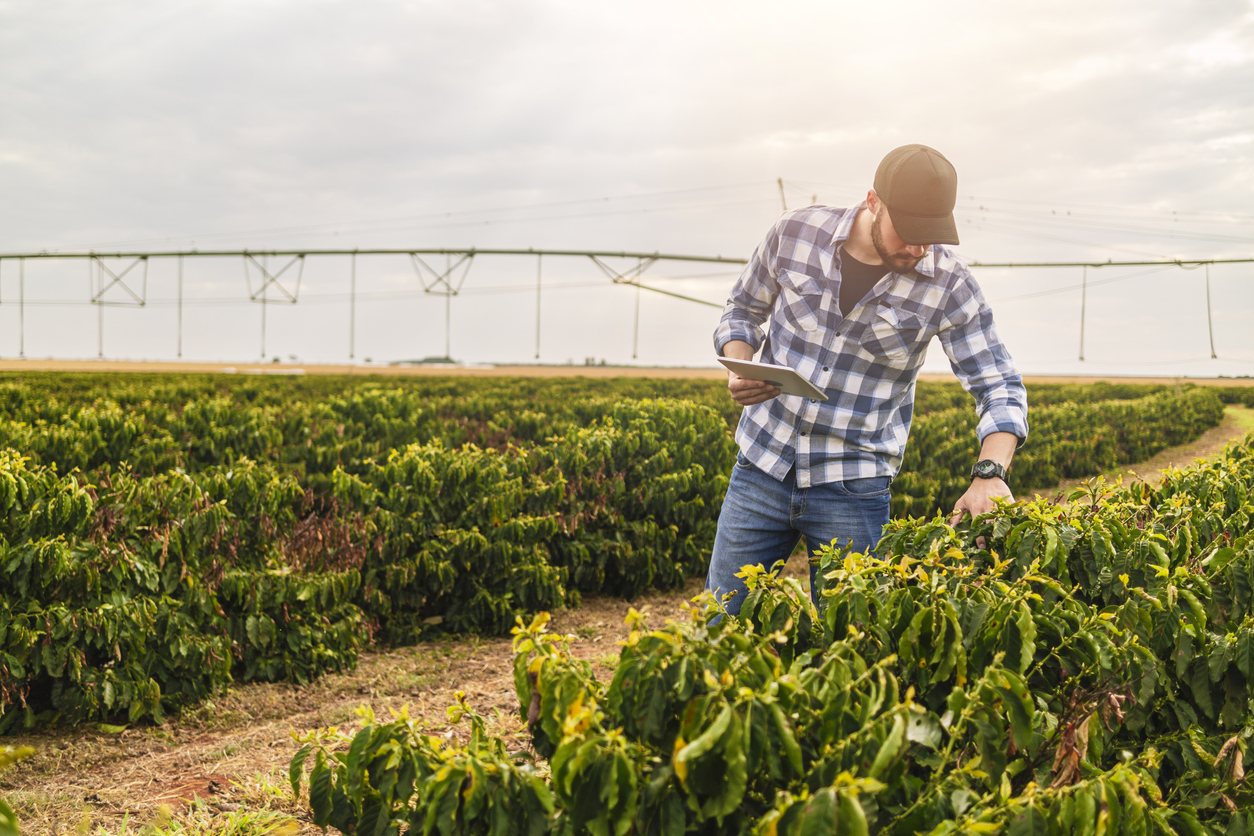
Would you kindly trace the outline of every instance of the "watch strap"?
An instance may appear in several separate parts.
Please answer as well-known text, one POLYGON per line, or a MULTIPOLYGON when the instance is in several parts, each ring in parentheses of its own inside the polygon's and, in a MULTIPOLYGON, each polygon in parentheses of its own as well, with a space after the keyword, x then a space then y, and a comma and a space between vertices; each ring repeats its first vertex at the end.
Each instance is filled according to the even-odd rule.
POLYGON ((971 478, 999 478, 1007 482, 1007 473, 1005 468, 999 463, 989 459, 983 459, 974 464, 971 470, 971 478))

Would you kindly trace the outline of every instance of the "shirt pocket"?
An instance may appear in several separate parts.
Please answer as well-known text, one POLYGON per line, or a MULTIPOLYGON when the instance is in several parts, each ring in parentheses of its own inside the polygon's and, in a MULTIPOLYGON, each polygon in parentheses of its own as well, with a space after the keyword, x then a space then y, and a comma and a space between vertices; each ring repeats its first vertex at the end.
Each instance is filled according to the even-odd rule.
POLYGON ((823 292, 814 280, 803 274, 788 272, 781 272, 778 278, 780 290, 777 300, 777 309, 785 321, 801 331, 812 332, 818 329, 823 311, 823 292))
POLYGON ((879 306, 863 334, 862 347, 877 357, 886 358, 892 365, 903 365, 909 359, 926 336, 926 323, 917 316, 885 306, 879 306))

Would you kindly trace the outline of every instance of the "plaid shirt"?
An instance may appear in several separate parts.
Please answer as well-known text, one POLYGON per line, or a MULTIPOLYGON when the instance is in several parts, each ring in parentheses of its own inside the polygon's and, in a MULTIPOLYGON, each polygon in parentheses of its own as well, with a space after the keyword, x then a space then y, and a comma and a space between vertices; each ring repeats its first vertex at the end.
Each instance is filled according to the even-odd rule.
POLYGON ((948 247, 935 244, 911 272, 886 274, 847 316, 839 310, 840 248, 849 235, 858 210, 815 206, 785 213, 757 249, 734 286, 713 340, 719 355, 730 340, 740 340, 758 349, 766 341, 761 360, 791 367, 829 393, 826 402, 786 395, 744 409, 735 436, 742 452, 757 467, 782 481, 794 466, 798 487, 898 473, 913 416, 915 383, 931 338, 937 335, 961 384, 975 397, 980 439, 1000 430, 1025 439, 1028 433, 1026 393, 1020 376, 994 325, 992 313, 968 268, 948 247))

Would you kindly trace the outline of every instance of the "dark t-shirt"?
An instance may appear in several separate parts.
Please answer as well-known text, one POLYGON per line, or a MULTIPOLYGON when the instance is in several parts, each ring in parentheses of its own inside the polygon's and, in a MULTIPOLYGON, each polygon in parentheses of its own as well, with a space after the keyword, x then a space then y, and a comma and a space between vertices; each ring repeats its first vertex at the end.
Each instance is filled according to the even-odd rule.
POLYGON ((882 277, 889 271, 884 265, 869 265, 855 259, 843 245, 840 252, 841 268, 841 281, 839 295, 839 305, 842 316, 847 317, 850 313, 882 277))

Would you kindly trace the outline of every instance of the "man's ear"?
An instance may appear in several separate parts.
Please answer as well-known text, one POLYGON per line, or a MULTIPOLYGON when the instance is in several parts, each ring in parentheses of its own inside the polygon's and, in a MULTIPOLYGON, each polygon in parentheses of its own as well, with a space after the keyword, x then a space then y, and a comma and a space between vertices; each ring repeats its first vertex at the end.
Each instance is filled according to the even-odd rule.
POLYGON ((878 213, 881 203, 880 199, 874 189, 868 189, 866 200, 866 205, 871 215, 873 216, 878 213))

